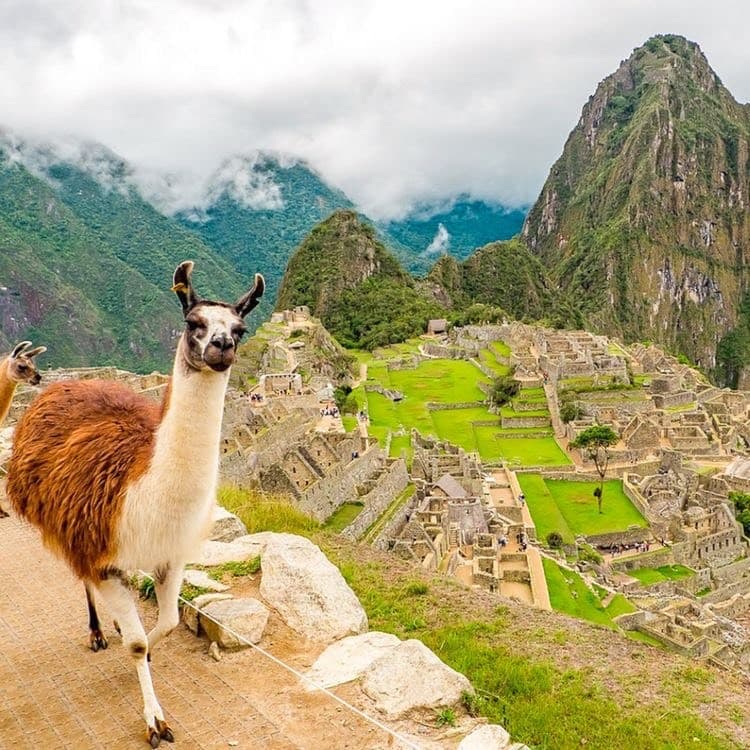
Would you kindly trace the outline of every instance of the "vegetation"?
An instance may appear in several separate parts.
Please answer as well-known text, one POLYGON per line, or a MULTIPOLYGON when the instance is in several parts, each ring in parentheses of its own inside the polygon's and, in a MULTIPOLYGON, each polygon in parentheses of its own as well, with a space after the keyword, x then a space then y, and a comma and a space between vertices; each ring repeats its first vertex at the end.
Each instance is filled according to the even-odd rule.
POLYGON ((556 531, 552 531, 546 535, 546 540, 547 546, 553 549, 559 549, 563 546, 564 542, 562 535, 556 531))
POLYGON ((581 449, 594 463, 601 480, 599 487, 593 493, 597 500, 599 513, 602 513, 602 504, 604 484, 604 480, 609 460, 609 453, 608 448, 614 445, 619 441, 619 437, 610 426, 603 425, 594 425, 583 430, 570 445, 571 447, 581 449))
POLYGON ((750 494, 736 491, 729 493, 729 498, 734 504, 736 518, 742 525, 746 536, 750 536, 750 494))
POLYGON ((651 568, 646 567, 636 570, 628 571, 628 575, 632 576, 646 585, 663 582, 668 580, 672 581, 676 581, 684 579, 694 575, 694 571, 682 565, 674 564, 676 565, 668 565, 651 568))
POLYGON ((518 473, 518 479, 540 538, 546 538, 548 534, 555 532, 561 534, 565 544, 572 544, 577 536, 602 534, 626 530, 630 526, 646 527, 647 523, 641 514, 623 492, 621 480, 607 480, 605 484, 608 500, 606 513, 598 513, 592 499, 592 489, 599 485, 594 481, 546 480, 538 474, 518 473))
POLYGON ((607 607, 603 606, 600 594, 588 587, 581 576, 576 572, 562 568, 552 560, 543 557, 543 564, 552 606, 555 610, 606 627, 616 629, 613 618, 619 615, 635 611, 635 607, 620 594, 616 595, 607 607))
MULTIPOLYGON (((372 629, 393 633, 402 638, 419 638, 445 662, 468 677, 477 692, 462 699, 465 710, 507 727, 515 739, 541 750, 573 750, 581 747, 582 737, 592 750, 626 746, 650 750, 681 747, 685 737, 695 738, 708 750, 729 750, 735 746, 701 714, 706 702, 699 683, 685 697, 667 680, 657 681, 659 688, 644 697, 643 681, 651 679, 653 668, 644 662, 641 673, 632 674, 644 655, 636 651, 628 661, 628 674, 604 680, 589 667, 575 667, 556 655, 568 652, 559 646, 581 630, 551 632, 546 618, 544 630, 536 629, 527 609, 517 615, 505 608, 476 607, 463 600, 472 593, 448 580, 437 578, 415 580, 413 567, 363 555, 359 547, 342 545, 339 537, 330 537, 329 532, 308 530, 303 535, 312 536, 341 571, 363 604, 372 629), (538 648, 548 642, 550 648, 538 648)), ((585 609, 597 623, 611 629, 613 616, 629 609, 627 603, 618 597, 605 609, 592 600, 585 609)), ((258 505, 248 501, 241 504, 241 519, 253 529, 267 516, 257 517, 258 505)), ((576 648, 598 634, 593 631, 581 634, 576 648)))
POLYGON ((365 505, 361 502, 344 502, 329 518, 325 524, 325 528, 338 533, 351 524, 357 516, 361 513, 365 505))
POLYGON ((424 332, 429 318, 444 317, 444 310, 435 302, 418 291, 413 280, 377 238, 373 228, 352 211, 340 210, 316 226, 294 252, 290 260, 280 288, 277 307, 283 309, 306 304, 345 347, 371 349, 404 340, 424 332))
POLYGON ((262 492, 224 484, 218 491, 218 502, 229 511, 239 516, 251 534, 264 531, 284 532, 308 536, 319 528, 319 524, 314 520, 291 505, 286 497, 269 495, 262 492))
POLYGON ((409 254, 404 253, 404 262, 408 264, 409 270, 416 273, 425 272, 436 256, 425 252, 436 236, 441 223, 450 236, 448 248, 452 256, 464 260, 477 248, 495 240, 511 238, 520 232, 526 211, 515 209, 511 210, 477 200, 471 200, 467 197, 460 197, 451 207, 435 212, 429 207, 418 207, 403 219, 379 225, 387 240, 392 243, 396 252, 401 247, 408 248, 409 254))
POLYGON ((520 389, 520 383, 513 377, 513 373, 506 375, 502 375, 494 380, 491 391, 491 399, 495 405, 500 406, 507 404, 513 397, 517 395, 520 389))

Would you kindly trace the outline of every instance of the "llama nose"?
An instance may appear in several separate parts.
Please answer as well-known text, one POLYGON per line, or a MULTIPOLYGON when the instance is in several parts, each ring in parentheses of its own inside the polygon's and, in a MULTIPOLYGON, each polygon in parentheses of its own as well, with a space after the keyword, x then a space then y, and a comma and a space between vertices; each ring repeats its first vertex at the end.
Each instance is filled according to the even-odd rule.
POLYGON ((229 336, 222 334, 223 335, 212 337, 210 344, 223 351, 234 347, 234 340, 229 336))

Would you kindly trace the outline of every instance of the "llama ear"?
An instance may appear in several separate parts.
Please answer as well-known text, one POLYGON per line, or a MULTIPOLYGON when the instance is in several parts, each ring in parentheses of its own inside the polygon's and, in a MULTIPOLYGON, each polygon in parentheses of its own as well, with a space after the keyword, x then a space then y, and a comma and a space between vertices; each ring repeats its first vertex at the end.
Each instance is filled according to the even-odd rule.
POLYGON ((12 351, 10 355, 11 358, 15 358, 17 357, 32 345, 32 341, 22 341, 17 344, 12 351))
POLYGON ((194 265, 193 261, 183 261, 176 269, 174 273, 172 290, 176 293, 182 305, 184 315, 200 300, 193 288, 191 278, 194 265))
POLYGON ((25 352, 25 356, 31 359, 47 351, 47 346, 39 346, 25 352))
POLYGON ((256 274, 253 287, 235 304, 235 310, 239 316, 244 317, 259 304, 260 299, 265 291, 265 282, 264 277, 260 274, 256 274))

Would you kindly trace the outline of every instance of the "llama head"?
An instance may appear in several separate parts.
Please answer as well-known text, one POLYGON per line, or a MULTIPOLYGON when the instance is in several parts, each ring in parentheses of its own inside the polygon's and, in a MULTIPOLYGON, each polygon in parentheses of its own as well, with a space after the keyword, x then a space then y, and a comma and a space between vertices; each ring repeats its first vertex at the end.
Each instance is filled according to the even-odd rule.
POLYGON ((7 361, 7 373, 10 380, 16 383, 28 382, 32 385, 37 385, 41 380, 41 376, 34 361, 35 357, 46 351, 46 347, 42 346, 31 348, 33 342, 27 341, 22 341, 16 345, 10 354, 7 361))
POLYGON ((194 263, 186 260, 175 269, 173 289, 182 304, 185 327, 180 347, 183 360, 190 369, 224 372, 234 363, 238 343, 246 330, 244 319, 257 305, 264 292, 265 283, 262 275, 256 274, 252 288, 234 304, 202 299, 195 291, 191 279, 194 263))

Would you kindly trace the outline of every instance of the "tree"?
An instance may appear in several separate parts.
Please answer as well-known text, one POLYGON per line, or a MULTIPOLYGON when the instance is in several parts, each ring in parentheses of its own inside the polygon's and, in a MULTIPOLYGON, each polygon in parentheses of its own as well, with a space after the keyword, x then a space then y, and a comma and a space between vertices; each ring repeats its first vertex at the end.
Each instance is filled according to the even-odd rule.
POLYGON ((603 485, 609 459, 609 448, 620 440, 618 435, 609 425, 593 425, 580 433, 575 440, 570 443, 571 447, 581 449, 594 463, 600 478, 600 486, 593 492, 597 500, 599 513, 602 513, 603 485))
POLYGON ((515 380, 512 374, 500 376, 493 381, 491 393, 491 399, 497 406, 501 406, 509 402, 520 390, 520 383, 515 380))
POLYGON ((746 536, 750 535, 750 494, 737 491, 729 492, 729 498, 733 503, 735 507, 735 515, 737 519, 742 525, 746 536))

